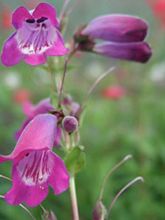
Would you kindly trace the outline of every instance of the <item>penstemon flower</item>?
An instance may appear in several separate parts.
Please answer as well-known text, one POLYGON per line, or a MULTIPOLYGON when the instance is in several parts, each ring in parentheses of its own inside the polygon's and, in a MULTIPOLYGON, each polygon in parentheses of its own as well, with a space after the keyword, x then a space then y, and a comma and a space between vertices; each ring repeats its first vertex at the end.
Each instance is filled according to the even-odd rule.
POLYGON ((79 43, 78 49, 84 51, 94 52, 101 55, 113 58, 121 59, 139 62, 143 63, 148 61, 151 56, 151 49, 149 45, 144 41, 147 33, 148 27, 147 23, 142 19, 138 17, 126 15, 115 14, 113 15, 106 15, 98 17, 94 19, 87 25, 80 29, 75 35, 75 41, 79 43), (98 39, 104 42, 97 42, 98 39))
POLYGON ((67 189, 69 185, 69 175, 61 158, 51 151, 53 146, 54 140, 54 135, 56 131, 57 125, 57 119, 55 116, 48 114, 43 114, 35 117, 27 126, 24 130, 19 139, 15 148, 11 154, 7 156, 0 156, 0 163, 10 160, 13 162, 12 175, 13 186, 10 191, 5 194, 5 199, 9 204, 13 205, 17 205, 23 202, 29 206, 34 207, 40 204, 46 197, 48 193, 48 186, 50 185, 53 189, 55 194, 57 195, 61 193, 67 189))
POLYGON ((46 62, 46 56, 63 56, 69 51, 65 48, 63 39, 58 29, 59 25, 58 20, 56 16, 56 9, 51 5, 47 3, 40 3, 34 10, 28 11, 25 7, 20 7, 15 10, 12 16, 12 23, 16 30, 16 31, 4 44, 1 57, 2 63, 6 66, 12 66, 18 64, 22 60, 31 65, 37 65, 42 64, 46 62))

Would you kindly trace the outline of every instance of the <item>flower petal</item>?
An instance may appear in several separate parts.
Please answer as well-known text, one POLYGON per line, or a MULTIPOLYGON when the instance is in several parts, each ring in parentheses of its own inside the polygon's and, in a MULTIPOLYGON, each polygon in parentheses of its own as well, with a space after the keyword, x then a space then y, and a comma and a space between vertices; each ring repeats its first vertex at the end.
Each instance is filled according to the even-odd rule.
POLYGON ((59 24, 59 23, 56 17, 56 10, 54 6, 50 4, 46 3, 40 3, 33 12, 32 15, 34 18, 38 19, 42 17, 44 17, 49 18, 53 25, 57 27, 59 24))
POLYGON ((48 180, 49 183, 52 188, 53 188, 54 192, 56 195, 61 193, 66 190, 69 186, 69 175, 64 163, 62 159, 54 153, 50 152, 50 156, 52 157, 52 161, 54 161, 54 166, 51 174, 48 180))
POLYGON ((31 55, 25 55, 24 60, 26 63, 34 66, 44 64, 46 62, 46 58, 44 54, 33 54, 31 55))
POLYGON ((96 44, 93 51, 101 55, 113 58, 127 60, 139 62, 144 63, 148 61, 152 54, 151 48, 149 46, 146 42, 132 43, 116 43, 106 42, 104 43, 96 44))
POLYGON ((30 121, 23 131, 21 135, 13 152, 12 153, 12 158, 15 158, 24 151, 33 150, 39 150, 49 148, 50 150, 53 146, 54 142, 54 136, 56 132, 57 123, 57 119, 54 115, 48 114, 39 114, 41 115, 37 115, 34 119, 30 121))
POLYGON ((24 20, 25 21, 27 19, 28 19, 32 18, 31 14, 29 12, 25 7, 21 6, 22 7, 17 8, 14 12, 12 16, 12 22, 13 26, 17 29, 21 27, 24 20))
POLYGON ((29 118, 24 121, 19 129, 19 130, 16 131, 15 135, 15 139, 18 140, 22 133, 25 128, 31 120, 31 118, 29 118))
POLYGON ((28 206, 33 207, 34 207, 40 204, 46 197, 48 193, 48 187, 47 183, 45 183, 41 185, 32 186, 28 186, 26 185, 22 182, 17 170, 16 165, 15 166, 14 164, 12 173, 13 185, 9 192, 8 191, 5 195, 5 199, 7 202, 8 203, 12 205, 18 205, 23 202, 27 204, 28 206))
POLYGON ((2 64, 6 66, 12 66, 18 64, 23 57, 23 56, 19 49, 18 48, 17 42, 15 38, 15 32, 13 35, 8 38, 4 44, 2 51, 1 58, 2 64))
POLYGON ((110 15, 106 15, 98 17, 93 20, 86 26, 82 32, 83 35, 88 35, 93 38, 96 38, 109 41, 118 42, 136 42, 143 41, 146 36, 148 27, 148 24, 142 19, 138 17, 134 16, 125 15, 119 14, 114 14, 110 15))
POLYGON ((57 31, 57 38, 53 46, 46 51, 45 54, 48 56, 62 56, 68 53, 68 49, 65 47, 63 39, 60 33, 57 31))

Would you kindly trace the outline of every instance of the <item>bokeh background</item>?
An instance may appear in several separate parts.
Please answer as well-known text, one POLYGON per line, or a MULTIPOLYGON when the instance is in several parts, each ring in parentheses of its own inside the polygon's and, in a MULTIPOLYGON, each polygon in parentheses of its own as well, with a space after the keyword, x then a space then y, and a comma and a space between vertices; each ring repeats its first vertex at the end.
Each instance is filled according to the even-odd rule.
MULTIPOLYGON (((111 214, 111 219, 124 220, 165 220, 165 100, 165 46, 164 42, 165 36, 165 0, 122 0, 84 0, 77 3, 71 15, 67 31, 65 36, 67 40, 71 39, 75 29, 81 24, 87 23, 91 19, 99 15, 110 13, 125 13, 139 16, 147 20, 150 26, 148 40, 152 46, 153 50, 153 55, 151 60, 145 65, 127 62, 110 60, 99 56, 88 54, 81 54, 73 59, 73 67, 67 77, 65 91, 71 94, 76 101, 82 101, 86 96, 86 91, 98 76, 111 66, 117 66, 115 72, 102 81, 91 96, 84 117, 84 122, 81 128, 81 144, 86 147, 87 160, 85 169, 77 176, 77 188, 81 220, 88 220, 92 219, 92 210, 95 204, 100 188, 101 183, 106 172, 127 154, 132 154, 134 158, 118 170, 109 181, 106 187, 104 198, 105 205, 108 206, 110 202, 119 189, 136 176, 143 176, 145 180, 145 184, 138 184, 123 194, 116 204, 111 214)), ((49 96, 50 86, 49 78, 45 72, 40 68, 35 68, 22 63, 14 67, 8 69, 0 65, 0 154, 8 154, 15 146, 15 140, 14 135, 24 118, 22 110, 22 103, 30 99, 33 103, 37 103, 41 99, 49 96)), ((10 15, 11 11, 20 5, 25 5, 31 8, 37 4, 37 1, 0 0, 0 45, 13 30, 10 23, 10 15)), ((51 192, 43 204, 45 208, 53 210, 56 214, 59 220, 70 220, 71 212, 70 208, 69 193, 66 192, 56 198, 51 192)), ((14 207, 7 205, 1 198, 0 203, 0 219, 7 220, 14 220, 31 219, 20 207, 14 207)), ((4 194, 11 186, 10 182, 0 179, 0 194, 4 194)), ((10 163, 0 164, 0 174, 10 176, 10 163)), ((41 219, 40 217, 42 210, 38 207, 31 210, 37 219, 41 219)), ((47 1, 54 4, 59 12, 62 6, 63 1, 47 1)), ((70 5, 74 5, 76 1, 72 0, 70 5)))

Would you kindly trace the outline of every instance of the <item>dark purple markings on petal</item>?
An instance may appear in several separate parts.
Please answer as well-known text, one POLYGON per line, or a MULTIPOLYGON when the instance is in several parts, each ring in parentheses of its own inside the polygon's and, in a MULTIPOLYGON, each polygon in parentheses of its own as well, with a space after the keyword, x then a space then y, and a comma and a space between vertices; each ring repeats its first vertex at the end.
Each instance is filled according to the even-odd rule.
POLYGON ((41 23, 48 19, 49 18, 43 17, 39 18, 41 19, 37 19, 37 23, 41 23))
MULTIPOLYGON (((18 30, 17 33, 16 37, 19 48, 23 54, 32 55, 39 55, 44 53, 45 51, 53 46, 57 40, 57 37, 56 28, 51 25, 49 21, 45 20, 45 22, 43 21, 45 23, 33 23, 30 21, 31 23, 25 23, 23 27, 18 30)), ((44 17, 43 16, 44 19, 43 20, 46 18, 44 17)))
POLYGON ((35 23, 35 19, 27 19, 26 22, 29 23, 35 23))
POLYGON ((53 165, 51 157, 49 157, 49 151, 43 150, 41 151, 33 151, 25 154, 25 155, 19 162, 17 166, 17 170, 21 178, 25 185, 31 186, 43 184, 43 183, 47 182, 48 179, 53 168, 53 165))

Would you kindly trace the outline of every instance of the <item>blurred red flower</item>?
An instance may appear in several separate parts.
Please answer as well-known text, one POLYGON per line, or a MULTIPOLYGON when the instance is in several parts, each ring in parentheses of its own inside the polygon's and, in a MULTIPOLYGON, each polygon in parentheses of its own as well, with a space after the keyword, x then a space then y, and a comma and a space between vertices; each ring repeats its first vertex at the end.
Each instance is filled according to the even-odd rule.
POLYGON ((115 100, 119 100, 120 99, 124 96, 125 96, 126 92, 125 88, 121 87, 123 86, 117 85, 114 85, 110 86, 106 88, 102 91, 102 96, 107 99, 115 100))
POLYGON ((1 22, 2 28, 6 29, 10 29, 11 27, 11 11, 7 6, 3 6, 2 9, 1 14, 0 12, 1 22))
POLYGON ((22 105, 24 103, 30 101, 31 97, 31 95, 30 91, 24 88, 23 88, 16 90, 13 94, 13 100, 14 102, 22 105))
POLYGON ((165 0, 147 0, 147 2, 150 6, 153 12, 153 13, 158 20, 160 21, 162 26, 165 27, 165 0))

